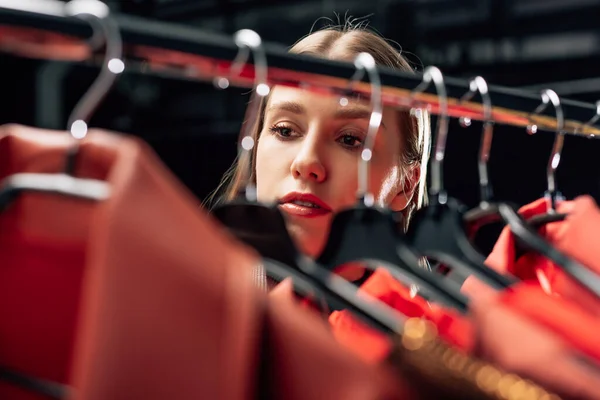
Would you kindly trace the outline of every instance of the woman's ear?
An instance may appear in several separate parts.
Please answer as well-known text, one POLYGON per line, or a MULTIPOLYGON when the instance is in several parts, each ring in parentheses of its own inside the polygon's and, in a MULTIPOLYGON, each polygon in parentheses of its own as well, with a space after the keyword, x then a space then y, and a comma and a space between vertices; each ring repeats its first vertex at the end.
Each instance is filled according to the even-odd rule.
POLYGON ((402 183, 396 195, 391 202, 390 207, 393 211, 400 211, 405 209, 411 201, 419 185, 420 175, 421 170, 419 164, 412 164, 409 169, 407 175, 402 177, 402 183))

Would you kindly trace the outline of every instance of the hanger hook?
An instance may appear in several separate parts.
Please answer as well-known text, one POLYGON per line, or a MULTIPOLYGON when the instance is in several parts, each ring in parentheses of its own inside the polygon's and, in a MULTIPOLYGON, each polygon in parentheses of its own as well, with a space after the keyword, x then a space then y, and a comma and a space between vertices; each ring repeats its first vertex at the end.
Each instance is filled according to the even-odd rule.
MULTIPOLYGON (((382 121, 383 111, 381 82, 373 56, 365 52, 361 52, 354 58, 355 73, 350 79, 350 87, 364 76, 366 70, 371 84, 371 113, 367 132, 363 148, 361 152, 360 159, 358 166, 358 183, 357 198, 364 202, 366 206, 370 207, 374 205, 374 195, 369 190, 369 172, 368 168, 371 160, 376 136, 382 121)), ((345 105, 341 100, 340 104, 345 105)))
MULTIPOLYGON (((545 196, 549 201, 549 213, 555 212, 556 202, 562 198, 561 194, 557 191, 555 175, 556 170, 560 162, 562 150, 564 143, 564 115, 559 96, 552 89, 545 89, 541 91, 542 102, 533 112, 533 114, 541 114, 547 107, 549 103, 554 107, 557 121, 556 128, 556 133, 552 151, 547 167, 547 179, 548 187, 545 196)), ((538 130, 536 125, 532 125, 527 128, 530 133, 534 133, 538 130)))
MULTIPOLYGON (((264 97, 270 93, 270 88, 267 82, 267 78, 268 72, 266 55, 262 43, 262 39, 255 31, 248 29, 240 29, 234 35, 234 41, 238 49, 236 56, 232 62, 229 72, 231 76, 235 76, 239 75, 246 64, 251 52, 253 55, 255 66, 255 76, 254 89, 259 96, 264 97)), ((221 89, 225 89, 229 87, 230 83, 228 78, 224 77, 219 77, 215 79, 215 85, 221 89)))
POLYGON ((428 66, 423 73, 423 80, 412 92, 411 97, 426 90, 433 80, 439 100, 439 115, 437 123, 437 134, 435 146, 435 154, 432 163, 432 168, 431 172, 432 184, 430 190, 430 195, 438 197, 438 202, 445 203, 447 197, 443 188, 443 163, 445 155, 445 151, 449 120, 448 115, 448 100, 443 75, 440 69, 434 66, 428 66))
MULTIPOLYGON (((595 103, 596 107, 596 112, 594 116, 588 121, 581 126, 583 127, 587 127, 585 126, 592 127, 600 118, 600 101, 598 101, 595 103)), ((594 137, 594 135, 589 136, 592 137, 594 137)))
POLYGON ((69 151, 66 166, 66 173, 72 175, 79 146, 79 141, 87 135, 89 119, 99 105, 114 83, 117 76, 124 71, 125 65, 122 56, 122 42, 120 33, 115 21, 111 18, 108 6, 99 0, 73 0, 65 5, 65 10, 68 15, 84 19, 90 22, 93 30, 92 45, 102 44, 97 40, 101 37, 106 45, 106 50, 100 74, 90 88, 78 102, 69 116, 67 124, 69 132, 76 141, 74 147, 69 151))
POLYGON ((491 198, 491 187, 489 181, 489 172, 488 165, 493 136, 492 104, 487 83, 484 78, 480 76, 476 76, 469 81, 469 90, 460 100, 460 102, 470 101, 474 97, 476 93, 479 93, 482 99, 483 109, 483 129, 480 147, 478 164, 480 193, 480 207, 487 207, 491 198))
MULTIPOLYGON (((255 69, 255 77, 252 97, 249 103, 241 130, 239 147, 238 152, 241 163, 247 162, 249 169, 243 179, 246 183, 244 190, 244 195, 247 201, 256 202, 256 191, 255 184, 249 179, 252 174, 250 161, 253 149, 255 145, 255 140, 252 136, 252 132, 258 117, 259 112, 260 98, 266 97, 270 92, 270 88, 267 81, 268 73, 268 67, 266 55, 262 43, 262 39, 255 31, 248 29, 244 29, 237 31, 234 35, 234 41, 238 48, 238 51, 233 61, 229 71, 231 76, 239 75, 246 64, 251 52, 253 56, 255 69)), ((229 80, 223 76, 215 79, 215 85, 221 89, 226 89, 229 85, 229 80)))

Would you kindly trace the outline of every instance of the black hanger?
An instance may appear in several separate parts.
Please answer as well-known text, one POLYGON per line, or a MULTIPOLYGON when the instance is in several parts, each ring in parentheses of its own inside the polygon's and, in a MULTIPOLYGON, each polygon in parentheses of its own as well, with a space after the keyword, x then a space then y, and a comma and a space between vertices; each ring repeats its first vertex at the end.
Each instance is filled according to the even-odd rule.
MULTIPOLYGON (((475 77, 470 81, 471 90, 460 101, 469 101, 478 90, 482 99, 484 112, 483 132, 481 141, 478 166, 480 190, 480 202, 478 206, 464 213, 470 236, 474 235, 481 226, 496 222, 508 223, 502 216, 499 209, 500 203, 492 202, 492 189, 489 182, 488 169, 489 155, 493 137, 492 105, 485 80, 481 77, 475 77)), ((549 189, 546 194, 552 207, 561 196, 555 189, 553 160, 557 159, 556 154, 560 155, 560 150, 562 146, 562 139, 555 143, 555 147, 548 166, 548 185, 549 189)), ((563 220, 565 215, 554 212, 528 219, 527 222, 531 228, 535 228, 545 223, 563 220)), ((542 105, 534 113, 541 113, 550 100, 549 96, 544 93, 542 105)), ((517 206, 512 203, 501 203, 507 205, 515 211, 517 206)), ((532 125, 527 128, 533 132, 537 131, 537 126, 532 125)), ((515 223, 523 219, 514 217, 510 219, 515 223)), ((562 112, 558 103, 559 123, 562 112)), ((468 127, 469 123, 464 122, 460 124, 468 127)), ((505 208, 504 213, 508 212, 505 208)))
POLYGON ((87 135, 88 128, 87 121, 98 106, 116 79, 117 75, 123 71, 125 65, 121 59, 122 53, 122 43, 120 33, 115 21, 111 18, 107 18, 109 14, 109 9, 104 3, 94 0, 74 0, 64 5, 64 14, 74 16, 88 20, 92 26, 94 33, 90 44, 94 47, 106 42, 106 51, 101 72, 90 88, 75 107, 68 120, 69 133, 75 138, 73 146, 66 152, 65 173, 18 173, 4 179, 0 191, 0 212, 7 208, 19 194, 25 191, 30 191, 57 194, 86 200, 97 201, 105 200, 110 195, 110 187, 106 182, 90 179, 77 178, 72 175, 79 146, 79 141, 87 135), (99 42, 102 37, 104 41, 99 42))
MULTIPOLYGON (((491 187, 488 177, 488 163, 493 134, 491 108, 491 102, 485 80, 478 76, 471 81, 471 94, 477 89, 482 97, 484 109, 484 130, 480 149, 479 162, 479 179, 481 191, 480 205, 464 214, 467 225, 475 228, 492 220, 499 220, 503 222, 509 227, 517 242, 517 255, 530 250, 536 251, 560 266, 575 279, 589 289, 592 293, 596 293, 600 288, 600 279, 594 276, 593 272, 556 249, 541 236, 517 211, 515 205, 491 201, 491 187)), ((542 92, 543 105, 537 108, 536 113, 542 112, 545 105, 552 103, 557 113, 557 137, 548 167, 548 185, 549 189, 546 194, 552 209, 558 196, 554 178, 554 173, 560 159, 560 153, 562 146, 561 132, 564 121, 564 117, 558 96, 552 90, 546 90, 542 92)), ((473 96, 470 94, 462 99, 473 96)), ((532 127, 528 129, 538 129, 532 127)))
MULTIPOLYGON (((538 228, 549 223, 561 221, 567 217, 567 214, 561 213, 557 213, 553 208, 557 200, 563 200, 559 193, 552 195, 551 187, 555 185, 554 172, 557 166, 552 164, 555 159, 556 165, 560 159, 560 153, 562 146, 562 138, 559 143, 558 136, 556 137, 554 146, 553 153, 549 161, 548 168, 548 194, 551 206, 551 211, 545 214, 532 216, 531 218, 527 219, 528 224, 534 228, 538 228)), ((587 122, 582 125, 582 127, 591 126, 600 119, 600 100, 596 104, 596 114, 587 122)), ((534 129, 532 124, 527 128, 530 130, 534 129)))
MULTIPOLYGON (((564 199, 557 189, 555 177, 555 171, 559 164, 564 141, 564 116, 559 97, 553 90, 547 89, 542 91, 542 103, 534 113, 541 113, 548 104, 552 104, 556 113, 557 124, 555 139, 551 156, 548 163, 547 172, 548 188, 545 194, 549 204, 549 212, 539 217, 535 226, 525 221, 515 210, 501 209, 500 211, 511 230, 517 241, 516 255, 520 255, 528 251, 534 251, 542 255, 557 265, 583 287, 587 291, 600 298, 600 277, 591 270, 557 249, 545 240, 534 228, 545 222, 560 221, 563 215, 556 213, 556 203, 564 199)), ((537 130, 537 126, 533 125, 528 127, 529 130, 537 130)))
MULTIPOLYGON (((122 72, 121 49, 121 40, 118 28, 112 19, 108 17, 110 11, 104 3, 94 0, 73 0, 63 6, 65 14, 81 18, 89 19, 95 32, 92 42, 98 38, 99 34, 104 35, 107 49, 101 74, 89 90, 76 106, 69 119, 70 132, 75 138, 75 145, 68 152, 65 165, 66 173, 19 173, 9 176, 3 180, 0 192, 0 212, 6 209, 20 193, 29 191, 57 194, 86 200, 99 201, 107 199, 111 193, 108 183, 98 180, 77 178, 72 176, 74 161, 79 145, 78 140, 87 135, 87 121, 115 80, 115 75, 122 72)), ((53 399, 64 399, 68 398, 72 388, 67 385, 38 378, 26 373, 0 365, 0 380, 53 399)))
MULTIPOLYGON (((301 276, 302 256, 297 250, 287 230, 284 218, 276 204, 265 204, 257 202, 255 186, 252 181, 251 155, 256 142, 252 135, 252 131, 258 120, 261 103, 271 91, 267 83, 268 66, 260 36, 252 30, 244 29, 234 33, 234 40, 239 49, 230 69, 230 74, 238 74, 247 61, 250 50, 253 54, 255 69, 255 82, 250 102, 245 114, 238 145, 238 162, 242 165, 247 164, 248 168, 241 176, 233 177, 244 183, 244 187, 232 201, 220 202, 212 208, 211 214, 239 240, 257 250, 265 262, 265 269, 270 275, 273 269, 280 272, 283 270, 288 271, 280 278, 301 276)), ((224 89, 229 87, 229 79, 225 77, 217 77, 214 81, 217 88, 224 89)), ((304 289, 303 294, 313 286, 304 286, 296 289, 304 289)))
MULTIPOLYGON (((541 92, 542 99, 542 103, 532 114, 538 114, 544 111, 548 104, 552 104, 556 112, 557 124, 555 138, 551 155, 548 161, 547 170, 547 190, 544 194, 549 206, 546 214, 537 215, 532 217, 527 220, 530 226, 538 228, 545 224, 564 220, 567 214, 560 214, 556 212, 556 204, 560 201, 566 200, 557 189, 555 173, 557 167, 560 162, 563 145, 564 145, 565 135, 563 131, 564 123, 564 115, 558 95, 552 89, 546 89, 541 92)), ((535 133, 537 130, 537 125, 531 123, 527 128, 529 133, 535 133)))
POLYGON ((466 233, 464 218, 465 207, 456 199, 452 198, 443 190, 442 167, 448 128, 447 99, 443 76, 440 70, 435 67, 429 67, 424 71, 423 82, 414 90, 415 94, 426 89, 433 80, 437 90, 440 106, 435 153, 432 162, 432 184, 430 192, 430 204, 416 212, 406 234, 407 240, 419 253, 437 260, 466 274, 474 274, 495 288, 505 288, 516 282, 514 278, 499 273, 484 264, 485 259, 470 241, 466 233))
POLYGON ((300 262, 299 269, 271 259, 263 258, 263 265, 268 274, 276 279, 281 280, 291 277, 295 292, 307 296, 316 293, 337 309, 347 309, 364 322, 373 327, 387 334, 401 334, 406 317, 401 313, 378 300, 370 297, 365 298, 357 295, 359 290, 355 285, 314 263, 307 258, 300 262))
MULTIPOLYGON (((255 84, 245 116, 241 131, 238 146, 238 162, 243 165, 248 163, 248 170, 244 172, 244 176, 235 177, 245 184, 244 189, 240 191, 232 201, 218 204, 211 210, 211 214, 231 231, 236 238, 253 247, 263 256, 281 263, 296 267, 296 250, 288 234, 283 217, 277 208, 277 204, 266 204, 258 203, 256 197, 256 190, 251 178, 252 172, 250 162, 255 140, 252 136, 252 131, 258 120, 261 103, 270 91, 267 81, 267 62, 260 36, 254 31, 244 29, 234 33, 234 40, 239 49, 238 53, 232 63, 231 74, 238 74, 247 61, 250 49, 254 57, 255 73, 255 84)), ((223 89, 229 87, 229 80, 225 77, 215 78, 215 87, 223 89)))
POLYGON ((551 245, 542 237, 511 207, 501 204, 498 208, 499 213, 506 222, 518 243, 526 249, 539 253, 557 265, 568 275, 581 285, 586 290, 600 299, 600 277, 591 270, 582 264, 568 256, 551 245))
POLYGON ((359 163, 358 180, 358 203, 355 207, 340 211, 333 218, 328 239, 323 251, 315 261, 329 270, 351 262, 363 262, 385 268, 397 279, 409 284, 413 283, 418 285, 428 293, 433 299, 464 312, 467 308, 467 299, 452 283, 421 267, 419 257, 408 246, 403 239, 391 210, 382 209, 374 206, 373 195, 368 192, 368 169, 376 134, 380 126, 382 113, 381 94, 381 86, 373 57, 366 53, 361 53, 356 59, 357 72, 351 81, 353 82, 361 76, 357 75, 366 70, 371 80, 372 92, 371 96, 372 112, 367 134, 359 163))
POLYGON ((315 262, 331 271, 339 266, 353 262, 362 262, 384 268, 396 279, 406 284, 415 284, 429 295, 431 299, 456 309, 461 312, 466 312, 468 308, 468 300, 453 283, 422 267, 420 258, 405 242, 403 236, 399 231, 390 211, 369 206, 362 203, 350 209, 343 210, 336 214, 332 222, 330 235, 323 251, 315 262))
MULTIPOLYGON (((482 99, 483 111, 483 129, 480 147, 478 163, 478 167, 480 194, 480 201, 478 206, 465 212, 464 217, 466 223, 467 233, 471 239, 474 236, 481 226, 496 222, 503 222, 501 216, 498 211, 498 203, 492 201, 493 193, 489 180, 488 163, 493 137, 493 130, 494 122, 492 118, 492 106, 486 81, 482 77, 478 76, 470 80, 470 90, 459 100, 462 102, 471 100, 478 91, 482 99)), ((464 127, 470 126, 470 119, 464 118, 460 118, 460 125, 464 127)))
POLYGON ((396 241, 398 233, 390 214, 386 211, 360 205, 355 208, 342 211, 335 216, 331 228, 331 234, 324 250, 317 260, 312 260, 299 253, 288 233, 283 215, 276 206, 246 203, 230 203, 214 210, 215 217, 223 224, 232 231, 236 238, 256 249, 265 259, 289 266, 296 270, 313 269, 331 271, 337 267, 352 261, 374 262, 390 271, 394 277, 406 283, 414 283, 422 287, 435 299, 462 312, 466 311, 468 300, 451 283, 441 279, 431 272, 419 267, 419 258, 409 249, 396 241))
MULTIPOLYGON (((96 0, 72 0, 65 4, 65 12, 69 15, 76 16, 89 22, 93 30, 93 35, 89 42, 90 46, 95 49, 100 48, 105 44, 105 54, 99 75, 82 99, 77 103, 69 117, 67 124, 72 135, 77 139, 82 139, 87 135, 89 119, 115 83, 117 77, 124 71, 125 65, 122 59, 122 41, 120 31, 115 19, 109 17, 109 9, 103 2, 96 0)), ((72 176, 79 148, 80 140, 77 140, 68 152, 65 167, 65 173, 72 176)))
POLYGON ((563 213, 554 213, 547 213, 539 215, 535 215, 527 219, 526 222, 534 229, 538 229, 545 225, 550 223, 564 221, 569 214, 563 213))

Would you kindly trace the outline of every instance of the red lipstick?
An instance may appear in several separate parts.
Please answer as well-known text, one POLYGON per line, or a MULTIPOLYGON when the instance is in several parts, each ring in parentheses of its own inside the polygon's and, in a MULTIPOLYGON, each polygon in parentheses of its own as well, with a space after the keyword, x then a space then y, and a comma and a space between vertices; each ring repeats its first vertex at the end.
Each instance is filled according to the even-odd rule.
POLYGON ((318 197, 309 193, 305 193, 291 192, 280 199, 279 203, 280 203, 279 207, 288 214, 310 218, 326 215, 332 211, 330 206, 318 197))

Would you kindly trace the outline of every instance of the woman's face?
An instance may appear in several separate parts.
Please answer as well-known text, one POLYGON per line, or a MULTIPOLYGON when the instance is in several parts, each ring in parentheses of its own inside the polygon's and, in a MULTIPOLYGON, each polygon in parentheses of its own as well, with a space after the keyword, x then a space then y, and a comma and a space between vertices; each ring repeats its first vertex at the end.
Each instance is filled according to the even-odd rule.
MULTIPOLYGON (((340 105, 339 98, 326 96, 288 87, 274 87, 266 107, 264 125, 258 140, 256 166, 257 200, 267 202, 277 202, 285 217, 289 232, 299 249, 310 257, 317 257, 324 247, 334 213, 356 204, 358 162, 367 131, 371 110, 368 102, 352 100, 345 106, 340 105)), ((395 210, 401 210, 406 206, 412 194, 411 188, 402 185, 400 164, 402 145, 398 113, 392 109, 384 109, 382 123, 376 138, 369 170, 369 188, 378 204, 389 206, 395 210)))

